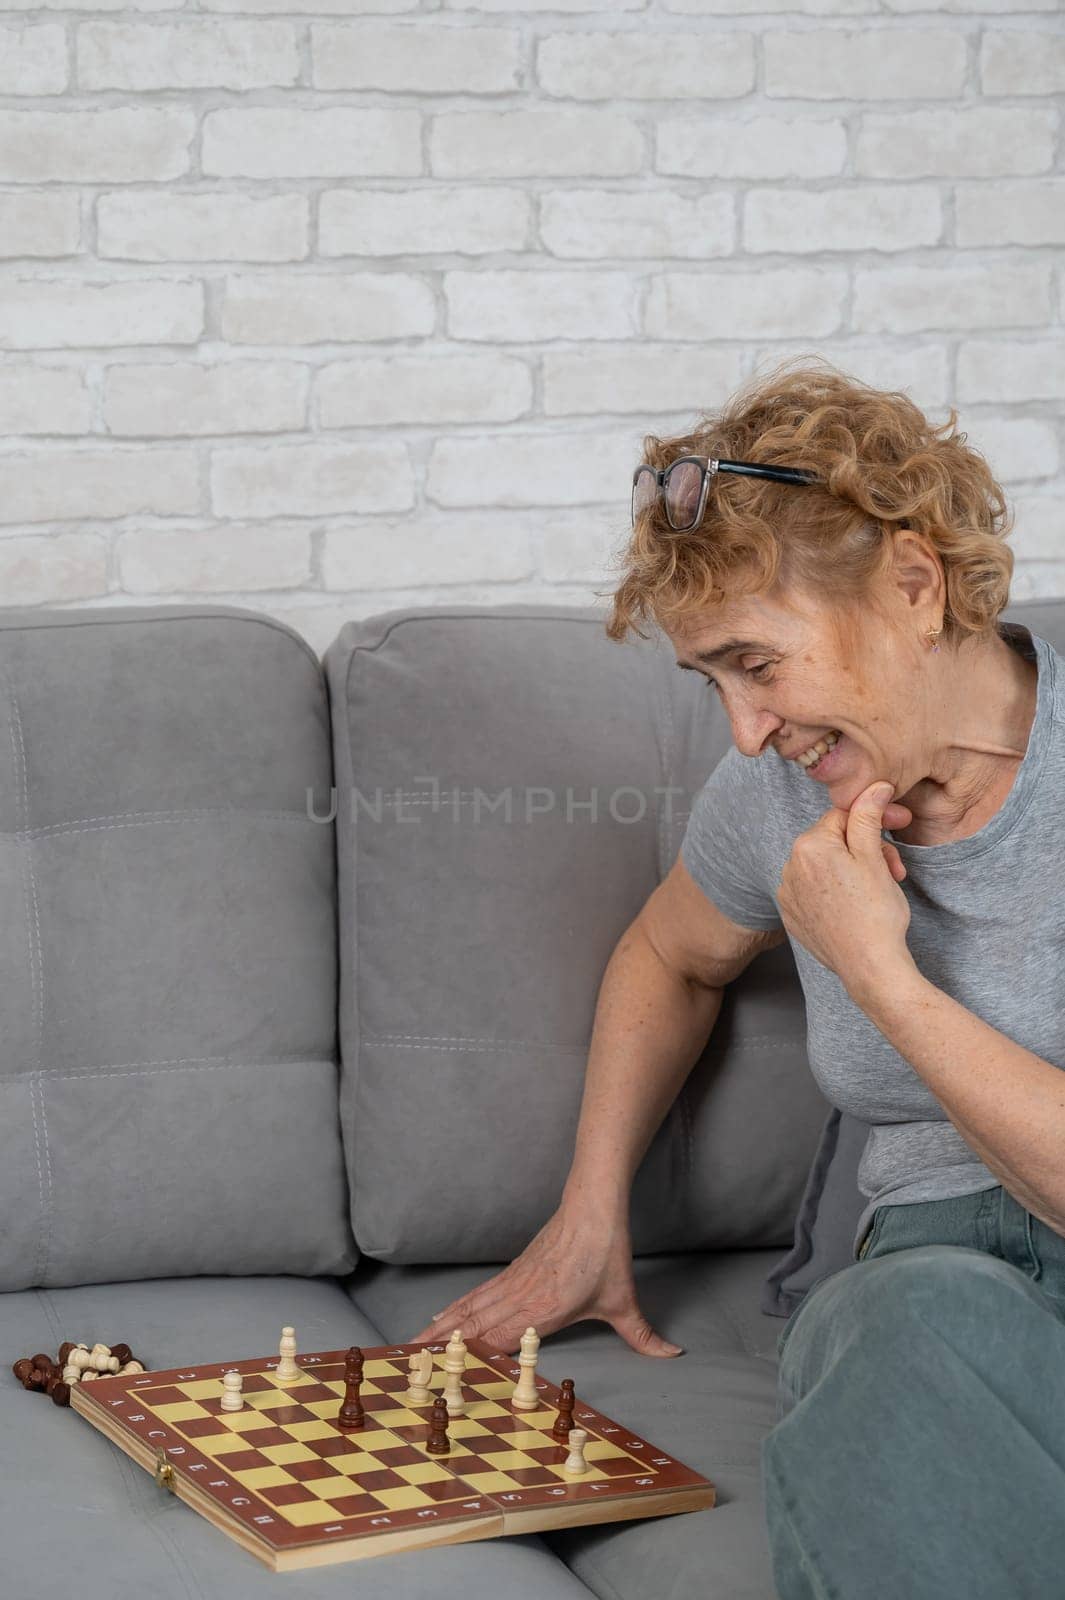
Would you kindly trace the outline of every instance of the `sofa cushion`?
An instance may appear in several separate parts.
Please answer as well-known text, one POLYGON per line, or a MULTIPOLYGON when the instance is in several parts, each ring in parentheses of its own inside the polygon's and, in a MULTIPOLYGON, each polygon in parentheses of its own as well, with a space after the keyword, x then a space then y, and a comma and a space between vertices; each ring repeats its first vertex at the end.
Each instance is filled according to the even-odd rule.
MULTIPOLYGON (((543 1537, 596 1594, 614 1600, 647 1600, 648 1596, 704 1597, 708 1600, 775 1600, 760 1479, 760 1443, 777 1419, 777 1347, 781 1323, 759 1310, 759 1297, 772 1251, 756 1250, 644 1257, 634 1263, 640 1302, 655 1328, 684 1347, 684 1355, 669 1360, 638 1355, 604 1324, 580 1323, 543 1339, 539 1364, 548 1379, 575 1378, 577 1394, 713 1480, 718 1504, 706 1511, 625 1524, 561 1530, 543 1537)), ((418 1332, 437 1310, 481 1281, 494 1269, 482 1266, 406 1267, 362 1260, 350 1291, 359 1308, 397 1343, 418 1332)))
MULTIPOLYGON (((614 946, 676 857, 692 796, 729 746, 728 720, 660 638, 615 644, 594 607, 414 608, 347 623, 325 653, 335 740, 341 958, 342 1123, 351 1177, 354 1233, 363 1252, 395 1262, 491 1261, 516 1254, 555 1207, 569 1167, 598 990, 614 946)), ((728 991, 710 1040, 647 1154, 633 1188, 633 1230, 637 1251, 786 1243, 826 1110, 806 1060, 803 1001, 789 946, 760 957, 728 991)))
POLYGON ((308 816, 308 789, 326 815, 332 774, 327 702, 319 662, 297 634, 267 618, 231 607, 159 607, 0 614, 0 831, 0 970, 5 1022, 0 1044, 0 1289, 187 1274, 346 1271, 355 1261, 338 1128, 335 1017, 335 877, 333 829, 308 816))
MULTIPOLYGON (((6 1443, 0 1467, 0 1538, 4 1594, 32 1600, 144 1600, 260 1600, 265 1593, 299 1594, 301 1600, 400 1600, 431 1595, 434 1600, 492 1600, 504 1591, 515 1600, 588 1600, 588 1591, 539 1537, 520 1536, 363 1560, 277 1575, 183 1502, 155 1485, 153 1478, 75 1412, 23 1391, 9 1372, 0 1386, 0 1423, 6 1443)), ((302 1351, 387 1342, 335 1281, 283 1278, 195 1279, 98 1285, 55 1291, 0 1295, 0 1345, 8 1357, 55 1352, 63 1339, 125 1341, 157 1369, 181 1365, 190 1359, 235 1360, 274 1351, 283 1325, 293 1323, 302 1351)))

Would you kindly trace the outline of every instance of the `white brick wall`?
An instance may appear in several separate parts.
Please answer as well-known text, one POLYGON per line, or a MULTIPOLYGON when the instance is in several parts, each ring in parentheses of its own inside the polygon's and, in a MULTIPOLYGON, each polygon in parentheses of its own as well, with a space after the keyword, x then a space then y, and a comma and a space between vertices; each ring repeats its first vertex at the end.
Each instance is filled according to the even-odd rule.
POLYGON ((1065 22, 1062 0, 199 0, 0 0, 0 604, 91 606, 204 599, 250 605, 288 620, 322 649, 345 618, 412 602, 601 601, 610 583, 606 559, 628 534, 629 481, 647 431, 679 431, 783 355, 817 351, 868 383, 904 390, 938 422, 953 402, 971 441, 989 457, 1017 511, 1015 597, 1065 594, 1065 22))

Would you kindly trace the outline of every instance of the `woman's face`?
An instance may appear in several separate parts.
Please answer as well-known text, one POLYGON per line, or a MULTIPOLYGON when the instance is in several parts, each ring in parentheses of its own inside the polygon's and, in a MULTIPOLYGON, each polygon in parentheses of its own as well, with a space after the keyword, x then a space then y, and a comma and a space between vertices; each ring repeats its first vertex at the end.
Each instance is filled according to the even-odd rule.
POLYGON ((914 633, 912 647, 873 612, 861 635, 860 661, 844 659, 826 608, 811 600, 786 607, 763 596, 753 596, 715 612, 711 621, 698 619, 670 632, 679 667, 704 672, 728 715, 734 742, 744 755, 756 757, 771 749, 792 761, 833 730, 841 737, 820 765, 806 769, 811 780, 826 784, 834 804, 846 809, 874 780, 890 778, 897 792, 917 781, 924 735, 922 645, 930 656, 929 646, 914 633))

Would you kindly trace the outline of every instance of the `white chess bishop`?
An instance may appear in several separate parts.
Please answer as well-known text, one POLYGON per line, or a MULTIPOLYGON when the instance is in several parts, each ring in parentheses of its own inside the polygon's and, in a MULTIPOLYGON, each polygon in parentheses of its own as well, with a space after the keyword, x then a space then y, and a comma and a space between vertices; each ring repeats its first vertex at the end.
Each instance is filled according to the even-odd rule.
POLYGON ((462 1378, 466 1369, 467 1348, 461 1336, 461 1330, 455 1329, 445 1349, 444 1369, 445 1377, 443 1396, 447 1404, 449 1416, 463 1416, 466 1412, 467 1404, 462 1387, 462 1378))

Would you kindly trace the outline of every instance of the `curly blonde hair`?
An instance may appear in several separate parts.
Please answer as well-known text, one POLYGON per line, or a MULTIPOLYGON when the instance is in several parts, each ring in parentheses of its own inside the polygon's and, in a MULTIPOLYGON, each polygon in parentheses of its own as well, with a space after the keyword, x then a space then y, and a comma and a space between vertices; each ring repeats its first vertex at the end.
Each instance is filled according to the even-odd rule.
POLYGON ((880 583, 892 564, 892 531, 905 526, 923 537, 942 563, 948 596, 940 644, 951 648, 969 636, 989 636, 1008 600, 1015 555, 1004 542, 1014 523, 1003 492, 984 457, 955 428, 958 413, 951 407, 950 420, 935 427, 903 392, 877 390, 815 355, 786 359, 764 377, 748 380, 718 412, 701 413, 692 433, 667 439, 645 436, 644 461, 658 469, 687 454, 805 468, 817 474, 817 484, 796 485, 731 474, 716 474, 711 481, 703 520, 695 529, 677 535, 667 521, 662 495, 640 515, 627 545, 612 564, 622 570, 605 632, 619 642, 643 619, 667 628, 744 595, 770 593, 784 599, 796 588, 828 604, 841 646, 855 649, 865 610, 882 614, 880 583))

